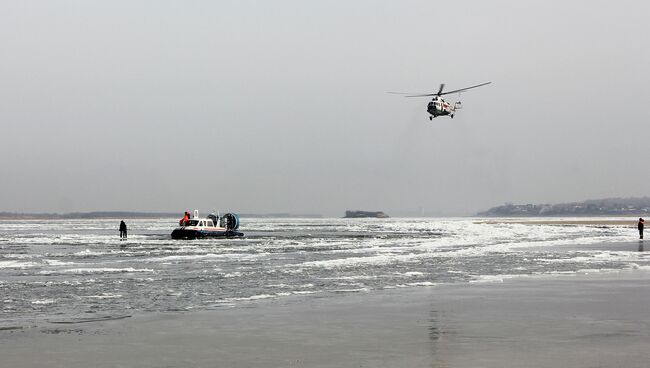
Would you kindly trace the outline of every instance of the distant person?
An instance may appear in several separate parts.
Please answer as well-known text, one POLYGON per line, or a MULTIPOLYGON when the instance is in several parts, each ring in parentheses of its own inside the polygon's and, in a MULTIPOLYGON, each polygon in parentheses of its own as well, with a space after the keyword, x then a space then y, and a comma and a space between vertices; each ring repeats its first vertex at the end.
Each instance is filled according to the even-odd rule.
POLYGON ((119 225, 120 237, 121 240, 126 240, 127 238, 127 227, 126 223, 122 220, 119 225))
POLYGON ((640 239, 643 239, 644 221, 644 219, 643 218, 639 218, 638 224, 638 228, 640 239))

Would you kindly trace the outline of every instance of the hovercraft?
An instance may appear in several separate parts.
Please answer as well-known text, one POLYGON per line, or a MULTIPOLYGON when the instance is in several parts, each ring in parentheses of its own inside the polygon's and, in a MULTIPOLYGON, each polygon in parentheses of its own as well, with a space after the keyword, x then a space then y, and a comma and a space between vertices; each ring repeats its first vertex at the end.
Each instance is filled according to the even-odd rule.
POLYGON ((194 210, 194 215, 190 218, 187 213, 185 217, 179 222, 180 226, 174 229, 171 234, 172 239, 195 239, 200 238, 223 237, 229 238, 234 237, 240 237, 245 234, 236 230, 239 228, 239 216, 232 213, 228 213, 221 217, 212 213, 205 218, 199 218, 198 210, 194 210))

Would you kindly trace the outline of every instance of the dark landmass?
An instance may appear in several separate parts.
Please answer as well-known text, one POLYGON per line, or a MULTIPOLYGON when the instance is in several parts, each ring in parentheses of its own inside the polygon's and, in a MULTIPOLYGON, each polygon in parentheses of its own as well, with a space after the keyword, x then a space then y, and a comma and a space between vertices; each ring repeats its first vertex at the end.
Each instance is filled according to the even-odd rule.
POLYGON ((637 198, 613 198, 566 203, 554 204, 507 204, 491 208, 488 210, 477 214, 478 216, 493 217, 514 217, 539 216, 641 216, 650 214, 650 197, 639 197, 637 198))
POLYGON ((347 210, 345 214, 344 218, 389 218, 389 216, 383 212, 381 211, 375 211, 377 212, 369 211, 358 211, 360 210, 353 211, 347 210))
MULTIPOLYGON (((139 212, 117 211, 97 211, 93 212, 75 212, 62 214, 56 213, 27 213, 5 212, 0 212, 0 220, 12 220, 21 219, 28 220, 32 219, 36 220, 43 219, 126 219, 159 218, 178 218, 182 217, 182 211, 176 212, 139 212)), ((274 213, 270 214, 240 214, 239 216, 245 218, 321 218, 323 215, 315 214, 303 214, 274 213)))

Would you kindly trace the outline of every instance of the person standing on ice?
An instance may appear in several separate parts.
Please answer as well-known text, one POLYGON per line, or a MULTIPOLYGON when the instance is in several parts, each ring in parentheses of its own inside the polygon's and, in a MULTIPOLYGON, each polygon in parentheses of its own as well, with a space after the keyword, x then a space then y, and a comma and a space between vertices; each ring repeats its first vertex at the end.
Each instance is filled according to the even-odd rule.
POLYGON ((120 237, 121 240, 126 240, 127 236, 127 227, 124 221, 122 220, 119 225, 120 237))
POLYGON ((644 221, 644 219, 643 218, 639 218, 638 225, 638 227, 640 239, 643 239, 644 221))

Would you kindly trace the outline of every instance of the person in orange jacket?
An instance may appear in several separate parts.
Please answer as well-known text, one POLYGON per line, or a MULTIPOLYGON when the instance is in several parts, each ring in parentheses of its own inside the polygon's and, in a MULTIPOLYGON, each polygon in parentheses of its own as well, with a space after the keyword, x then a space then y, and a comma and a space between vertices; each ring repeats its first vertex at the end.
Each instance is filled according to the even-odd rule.
POLYGON ((179 225, 183 226, 184 225, 189 221, 189 216, 190 216, 188 212, 186 212, 188 211, 184 212, 184 217, 179 221, 179 225))

